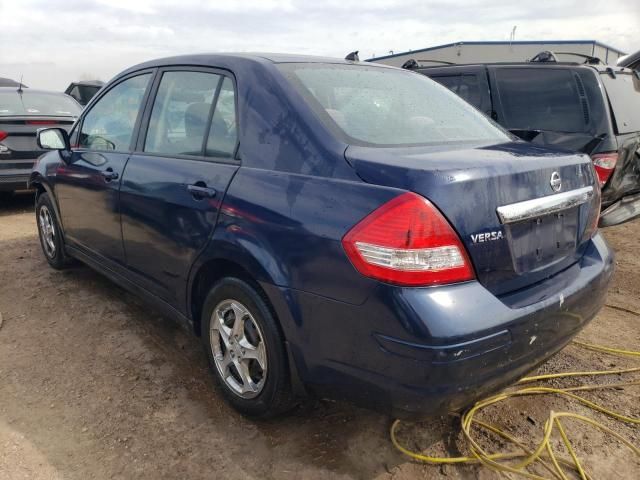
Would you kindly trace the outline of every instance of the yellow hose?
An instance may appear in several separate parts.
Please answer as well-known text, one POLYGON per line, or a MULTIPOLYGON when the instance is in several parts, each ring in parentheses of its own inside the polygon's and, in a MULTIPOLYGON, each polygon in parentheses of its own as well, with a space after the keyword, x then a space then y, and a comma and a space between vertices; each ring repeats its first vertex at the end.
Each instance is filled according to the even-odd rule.
MULTIPOLYGON (((476 419, 475 415, 484 408, 514 397, 537 395, 558 395, 576 402, 619 421, 634 425, 640 425, 640 418, 627 416, 573 393, 579 391, 617 388, 640 384, 639 379, 612 384, 598 385, 585 385, 567 388, 554 388, 538 386, 519 388, 505 391, 478 402, 465 412, 461 418, 462 431, 470 454, 466 456, 452 457, 429 456, 411 450, 401 445, 397 438, 397 430, 401 420, 395 420, 391 426, 390 433, 392 443, 402 453, 416 460, 431 464, 481 464, 504 476, 513 474, 532 479, 543 480, 547 478, 532 472, 530 467, 537 465, 547 470, 555 480, 568 480, 567 473, 562 467, 572 470, 583 480, 590 480, 573 447, 560 419, 570 418, 598 429, 605 433, 614 437, 640 458, 640 449, 621 435, 596 420, 575 413, 551 411, 544 425, 543 438, 534 449, 530 449, 521 441, 497 427, 476 419), (491 453, 484 450, 473 436, 473 426, 477 429, 484 429, 504 439, 518 447, 520 451, 491 453), (556 430, 569 454, 568 458, 561 457, 554 451, 551 440, 556 430)), ((517 386, 524 384, 553 379, 584 376, 617 375, 640 372, 640 367, 600 371, 567 372, 526 377, 517 382, 517 386)), ((579 347, 608 354, 620 356, 640 357, 640 352, 596 345, 578 341, 572 342, 579 347)))

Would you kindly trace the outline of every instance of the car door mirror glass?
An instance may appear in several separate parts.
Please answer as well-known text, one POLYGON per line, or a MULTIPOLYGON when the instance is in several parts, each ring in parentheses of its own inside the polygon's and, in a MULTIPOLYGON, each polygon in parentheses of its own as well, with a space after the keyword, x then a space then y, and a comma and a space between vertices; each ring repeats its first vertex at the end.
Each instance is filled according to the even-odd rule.
POLYGON ((38 146, 43 149, 52 150, 70 150, 68 134, 65 130, 58 128, 48 128, 39 130, 38 129, 37 136, 38 146))

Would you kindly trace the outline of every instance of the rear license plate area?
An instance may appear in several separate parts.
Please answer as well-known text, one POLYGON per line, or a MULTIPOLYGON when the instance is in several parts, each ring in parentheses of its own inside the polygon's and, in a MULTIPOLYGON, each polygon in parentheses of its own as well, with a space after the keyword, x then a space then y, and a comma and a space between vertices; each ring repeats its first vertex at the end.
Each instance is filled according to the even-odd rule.
POLYGON ((579 217, 579 206, 563 211, 509 225, 506 228, 507 237, 509 241, 514 265, 514 270, 518 273, 523 273, 546 267, 574 253, 577 245, 579 217))

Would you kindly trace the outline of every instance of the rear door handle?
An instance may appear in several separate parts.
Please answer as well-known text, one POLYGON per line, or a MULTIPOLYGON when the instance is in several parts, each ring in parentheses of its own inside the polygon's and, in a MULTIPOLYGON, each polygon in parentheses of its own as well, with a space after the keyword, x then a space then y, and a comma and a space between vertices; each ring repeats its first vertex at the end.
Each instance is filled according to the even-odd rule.
POLYGON ((211 198, 215 197, 216 193, 217 193, 215 189, 204 186, 204 185, 195 184, 193 185, 188 185, 187 190, 191 193, 193 197, 198 198, 211 198))
POLYGON ((113 171, 111 167, 110 167, 105 170, 100 172, 102 173, 101 174, 105 180, 105 181, 110 182, 110 181, 115 180, 119 178, 119 174, 118 173, 113 171))

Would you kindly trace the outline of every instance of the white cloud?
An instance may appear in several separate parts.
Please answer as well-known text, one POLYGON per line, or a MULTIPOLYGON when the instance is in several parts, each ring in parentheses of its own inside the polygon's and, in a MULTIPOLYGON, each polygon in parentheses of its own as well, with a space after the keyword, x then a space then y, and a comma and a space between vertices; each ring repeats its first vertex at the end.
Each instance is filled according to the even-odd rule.
POLYGON ((445 1, 339 0, 308 2, 300 0, 221 0, 204 2, 193 0, 0 0, 0 14, 3 24, 0 34, 0 76, 18 77, 23 73, 25 83, 34 87, 62 89, 71 81, 82 76, 92 76, 106 80, 124 68, 152 58, 183 53, 213 51, 266 51, 340 56, 357 49, 365 57, 459 41, 508 39, 512 26, 517 25, 517 40, 572 39, 594 39, 626 51, 639 50, 640 2, 621 0, 587 2, 576 0, 539 1, 534 3, 517 3, 505 0, 472 0, 462 4, 445 1))

